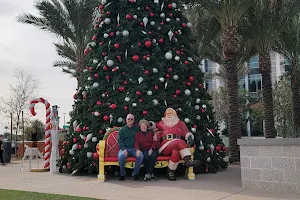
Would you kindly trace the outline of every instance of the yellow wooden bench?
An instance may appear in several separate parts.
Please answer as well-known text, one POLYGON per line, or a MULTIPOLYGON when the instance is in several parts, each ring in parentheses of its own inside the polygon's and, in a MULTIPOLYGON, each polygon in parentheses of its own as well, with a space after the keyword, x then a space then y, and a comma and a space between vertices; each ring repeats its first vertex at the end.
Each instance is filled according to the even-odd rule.
MULTIPOLYGON (((106 179, 105 172, 105 166, 119 166, 118 159, 119 146, 117 145, 118 132, 120 129, 120 127, 114 127, 110 133, 106 135, 104 140, 100 140, 98 146, 97 150, 99 155, 99 168, 98 181, 102 181, 103 183, 106 179)), ((170 158, 170 156, 158 156, 157 161, 155 168, 163 168, 168 166, 168 162, 170 158)), ((193 169, 193 167, 188 167, 190 168, 187 168, 185 173, 185 177, 190 180, 194 180, 195 179, 195 175, 193 169)), ((127 157, 125 167, 133 169, 135 165, 135 158, 131 157, 127 157)), ((191 152, 192 156, 194 152, 194 148, 190 148, 191 152)), ((184 161, 180 159, 180 163, 184 163, 184 161)))

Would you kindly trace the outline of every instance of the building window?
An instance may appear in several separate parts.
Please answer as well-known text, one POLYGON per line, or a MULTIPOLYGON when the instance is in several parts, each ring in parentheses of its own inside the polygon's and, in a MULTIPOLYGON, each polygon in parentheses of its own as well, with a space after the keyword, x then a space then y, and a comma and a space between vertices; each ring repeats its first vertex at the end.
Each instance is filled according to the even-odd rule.
POLYGON ((261 75, 259 74, 251 74, 253 75, 249 75, 249 92, 257 93, 257 92, 261 91, 262 86, 261 85, 261 75))
POLYGON ((207 59, 206 58, 204 62, 205 72, 213 72, 213 70, 212 61, 211 61, 207 59))
POLYGON ((250 59, 248 63, 248 66, 251 70, 250 74, 260 74, 259 69, 259 56, 257 55, 255 56, 254 56, 251 58, 250 59))
POLYGON ((240 89, 246 89, 245 86, 245 78, 243 78, 239 80, 238 84, 240 89))

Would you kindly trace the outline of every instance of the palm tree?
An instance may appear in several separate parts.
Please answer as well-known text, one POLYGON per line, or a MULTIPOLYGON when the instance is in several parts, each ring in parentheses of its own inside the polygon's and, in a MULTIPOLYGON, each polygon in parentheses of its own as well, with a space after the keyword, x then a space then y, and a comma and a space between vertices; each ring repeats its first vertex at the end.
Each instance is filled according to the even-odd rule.
POLYGON ((288 70, 288 75, 290 75, 291 81, 292 94, 293 110, 293 118, 295 138, 300 136, 300 80, 299 76, 300 72, 300 14, 298 14, 292 20, 287 22, 286 28, 281 32, 280 36, 280 40, 277 47, 276 51, 280 53, 285 56, 291 67, 288 70))
POLYGON ((18 16, 17 20, 22 23, 33 25, 44 31, 52 33, 63 41, 55 44, 57 53, 65 60, 56 61, 53 67, 61 67, 64 73, 68 73, 80 80, 82 76, 82 72, 84 65, 84 50, 91 38, 91 26, 93 21, 92 14, 94 10, 99 4, 99 0, 43 0, 35 2, 35 7, 39 13, 39 17, 28 13, 18 16))
MULTIPOLYGON (((215 23, 203 27, 203 31, 207 34, 213 34, 210 36, 205 36, 202 38, 214 38, 218 37, 218 33, 220 33, 221 51, 221 57, 223 61, 227 76, 228 95, 229 113, 228 111, 229 132, 230 154, 230 162, 239 161, 240 158, 239 153, 239 148, 237 144, 237 139, 241 137, 241 124, 239 112, 238 87, 238 82, 237 67, 239 59, 239 55, 241 54, 241 39, 238 30, 239 23, 245 16, 249 5, 249 1, 235 0, 226 0, 222 1, 208 0, 198 0, 189 6, 199 8, 198 14, 201 15, 208 16, 210 23, 215 23), (219 29, 213 33, 213 29, 219 29), (212 29, 208 28, 212 26, 212 29)), ((208 42, 204 40, 203 47, 212 40, 208 42)))
POLYGON ((293 16, 297 11, 297 7, 299 10, 299 5, 298 1, 286 0, 270 0, 268 1, 254 0, 249 8, 249 15, 244 22, 244 28, 246 29, 242 30, 242 35, 250 40, 253 46, 259 54, 259 66, 260 72, 262 76, 262 90, 264 109, 265 131, 265 138, 274 138, 276 135, 274 124, 273 101, 272 91, 271 70, 271 64, 270 53, 273 49, 276 42, 279 41, 279 36, 280 32, 285 25, 286 20, 293 16))

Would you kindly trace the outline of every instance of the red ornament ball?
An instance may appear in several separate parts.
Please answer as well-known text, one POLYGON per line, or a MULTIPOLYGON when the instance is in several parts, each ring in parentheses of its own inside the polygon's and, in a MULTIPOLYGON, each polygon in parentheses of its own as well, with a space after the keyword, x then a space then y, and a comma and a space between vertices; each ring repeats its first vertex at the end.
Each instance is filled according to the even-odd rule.
POLYGON ((206 173, 209 173, 207 172, 209 171, 207 167, 205 170, 206 173))
POLYGON ((143 99, 139 99, 139 102, 142 103, 143 101, 143 99))
POLYGON ((94 74, 95 79, 96 78, 100 75, 96 73, 97 74, 94 74))
POLYGON ((114 44, 115 49, 119 49, 120 48, 120 44, 119 43, 115 43, 117 44, 114 44))
POLYGON ((189 61, 186 60, 185 62, 184 60, 184 64, 187 65, 189 64, 189 61))
POLYGON ((166 74, 166 78, 170 78, 170 75, 168 74, 166 74))
POLYGON ((120 92, 122 92, 126 89, 125 88, 124 86, 120 86, 119 89, 120 92))
POLYGON ((180 95, 181 92, 178 88, 175 92, 176 95, 180 95))
POLYGON ((173 95, 174 98, 177 98, 177 95, 173 95))
POLYGON ((82 147, 83 146, 79 144, 78 147, 78 149, 81 149, 82 147))
POLYGON ((100 5, 99 8, 99 10, 103 10, 104 6, 102 5, 100 5))
POLYGON ((148 111, 144 110, 143 113, 144 116, 148 114, 148 111))
POLYGON ((112 104, 111 106, 110 104, 110 108, 114 110, 115 108, 116 110, 117 106, 116 104, 112 104))
POLYGON ((97 105, 101 105, 102 103, 102 102, 98 100, 96 103, 97 105))
POLYGON ((106 71, 108 70, 108 67, 107 66, 103 66, 103 70, 106 71))
POLYGON ((69 142, 68 141, 64 141, 63 144, 65 146, 69 144, 69 142))
POLYGON ((94 36, 93 35, 92 40, 96 41, 94 40, 97 40, 97 36, 94 36))
POLYGON ((158 90, 158 86, 156 84, 155 86, 155 90, 158 90))
POLYGON ((107 11, 106 14, 109 15, 111 14, 110 11, 107 11))
POLYGON ((140 96, 141 94, 140 90, 139 92, 138 90, 136 93, 137 96, 140 96))
POLYGON ((168 8, 171 9, 173 8, 172 4, 168 4, 168 8))
POLYGON ((155 14, 152 12, 148 14, 151 16, 149 17, 154 17, 155 14))
POLYGON ((73 97, 76 101, 77 98, 77 94, 74 94, 73 97))
POLYGON ((132 15, 130 14, 126 14, 125 18, 128 19, 132 19, 132 15))
POLYGON ((139 60, 139 56, 137 55, 135 55, 131 58, 135 61, 138 61, 139 60))
POLYGON ((191 86, 191 82, 187 82, 187 86, 191 86))
POLYGON ((103 134, 103 130, 99 130, 99 133, 102 134, 103 134))
POLYGON ((94 69, 91 67, 88 69, 91 71, 94 69))
POLYGON ((76 143, 77 141, 77 139, 75 138, 73 138, 73 142, 76 143))
POLYGON ((146 70, 145 69, 144 74, 148 75, 150 73, 148 72, 150 71, 146 70))
POLYGON ((76 128, 75 132, 76 131, 77 132, 81 132, 82 130, 80 127, 76 128))
POLYGON ((63 156, 65 152, 65 149, 61 149, 60 154, 60 156, 63 156))
POLYGON ((67 168, 70 168, 70 162, 67 163, 67 168))
POLYGON ((158 42, 161 44, 165 42, 164 41, 161 37, 158 42))
POLYGON ((187 25, 186 23, 182 23, 182 27, 184 28, 188 26, 187 25))
POLYGON ((100 44, 98 45, 102 46, 103 45, 103 41, 102 41, 98 43, 100 44))
POLYGON ((112 37, 114 36, 114 32, 110 32, 109 36, 112 37))
POLYGON ((221 148, 220 146, 216 146, 215 150, 216 148, 216 152, 217 150, 218 152, 222 149, 221 148))
POLYGON ((124 106, 124 110, 128 110, 128 106, 124 106))
POLYGON ((99 158, 99 154, 98 153, 94 153, 93 156, 94 159, 98 159, 99 158))
POLYGON ((220 149, 222 149, 222 151, 226 151, 226 147, 224 146, 220 149))
POLYGON ((106 115, 102 118, 106 121, 108 121, 109 120, 109 116, 106 115))
POLYGON ((146 47, 149 48, 152 46, 152 42, 150 41, 146 41, 145 44, 146 47))
POLYGON ((171 66, 170 68, 169 66, 168 71, 172 72, 172 70, 173 70, 171 66))
POLYGON ((194 76, 190 76, 189 79, 190 81, 194 81, 194 76))

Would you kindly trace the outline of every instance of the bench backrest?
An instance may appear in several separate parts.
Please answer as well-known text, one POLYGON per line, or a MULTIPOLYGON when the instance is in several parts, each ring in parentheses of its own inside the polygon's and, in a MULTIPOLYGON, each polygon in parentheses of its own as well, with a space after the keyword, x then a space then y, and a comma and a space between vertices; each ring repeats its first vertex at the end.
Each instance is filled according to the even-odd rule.
POLYGON ((105 157, 116 157, 118 156, 119 148, 117 140, 118 142, 118 130, 114 130, 116 131, 112 131, 107 137, 105 141, 105 157))

